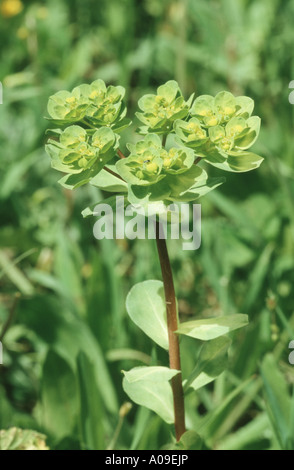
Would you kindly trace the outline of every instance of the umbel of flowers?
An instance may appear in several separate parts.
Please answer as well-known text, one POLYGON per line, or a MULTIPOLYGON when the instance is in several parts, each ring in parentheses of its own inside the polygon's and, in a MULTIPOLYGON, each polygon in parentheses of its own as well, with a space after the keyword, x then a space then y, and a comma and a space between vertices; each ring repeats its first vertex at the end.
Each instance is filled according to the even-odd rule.
POLYGON ((125 90, 120 86, 106 86, 102 80, 97 80, 90 84, 83 84, 70 91, 60 91, 49 98, 48 106, 49 120, 51 124, 50 136, 46 149, 51 158, 52 167, 64 173, 60 183, 71 189, 87 183, 101 186, 105 189, 122 191, 122 187, 116 184, 120 179, 125 181, 124 189, 130 202, 147 201, 194 201, 223 182, 224 178, 210 179, 201 165, 202 160, 225 171, 242 172, 257 168, 263 159, 249 150, 256 140, 260 129, 260 118, 252 115, 254 107, 253 99, 245 96, 234 97, 230 92, 222 91, 215 96, 205 95, 194 98, 193 94, 186 102, 176 81, 169 81, 157 89, 157 94, 148 94, 142 97, 138 103, 140 110, 136 115, 143 125, 136 130, 140 137, 136 144, 132 143, 126 144, 129 152, 125 159, 119 148, 120 133, 130 125, 131 121, 126 116, 127 109, 123 101, 125 90), (107 179, 109 189, 103 183, 104 172, 108 172, 107 179), (173 139, 167 139, 171 134, 173 139))

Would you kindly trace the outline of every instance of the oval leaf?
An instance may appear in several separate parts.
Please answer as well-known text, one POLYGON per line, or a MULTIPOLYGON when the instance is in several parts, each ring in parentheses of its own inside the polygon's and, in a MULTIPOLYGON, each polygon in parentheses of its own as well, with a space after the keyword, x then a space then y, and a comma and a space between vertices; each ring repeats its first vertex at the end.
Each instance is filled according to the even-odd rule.
POLYGON ((144 406, 158 414, 164 421, 170 424, 174 423, 174 418, 173 399, 171 386, 169 380, 179 372, 179 371, 163 367, 137 367, 128 372, 124 372, 125 376, 123 380, 123 388, 132 401, 139 405, 144 406))
POLYGON ((227 352, 230 345, 231 341, 228 337, 224 336, 208 342, 203 345, 201 349, 197 364, 190 376, 184 385, 185 390, 190 387, 196 390, 213 381, 226 369, 228 362, 228 357, 227 352))
POLYGON ((148 280, 135 285, 130 291, 126 300, 126 306, 128 314, 134 323, 148 336, 160 346, 168 351, 168 334, 166 318, 166 308, 163 285, 162 281, 148 280))
POLYGON ((255 169, 259 167, 264 159, 260 156, 251 152, 239 151, 241 152, 235 152, 231 151, 230 154, 226 160, 222 162, 217 161, 214 157, 214 155, 209 155, 206 161, 216 167, 222 170, 230 172, 247 172, 255 169))
POLYGON ((144 380, 155 382, 164 382, 170 380, 181 371, 176 370, 161 366, 142 366, 140 367, 136 367, 127 372, 123 371, 124 374, 128 381, 128 382, 132 383, 144 380))
POLYGON ((198 320, 186 322, 181 324, 177 331, 177 333, 192 337, 197 339, 206 341, 214 339, 224 335, 232 331, 243 327, 248 324, 248 316, 243 314, 236 314, 232 315, 201 320, 198 320))

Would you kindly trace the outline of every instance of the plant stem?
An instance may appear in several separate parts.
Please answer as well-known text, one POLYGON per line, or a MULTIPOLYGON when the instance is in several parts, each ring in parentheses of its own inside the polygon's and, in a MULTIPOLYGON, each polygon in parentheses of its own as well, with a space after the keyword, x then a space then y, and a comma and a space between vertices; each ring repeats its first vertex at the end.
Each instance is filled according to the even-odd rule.
POLYGON ((104 168, 103 169, 109 173, 123 181, 125 180, 120 176, 120 175, 108 168, 109 167, 104 166, 104 168))
POLYGON ((156 240, 158 253, 160 262, 165 294, 168 332, 169 346, 169 360, 170 368, 181 372, 172 378, 171 382, 174 404, 175 430, 177 442, 178 442, 185 431, 185 420, 184 397, 182 382, 182 378, 180 357, 179 338, 175 332, 178 328, 177 308, 175 292, 172 272, 169 258, 165 239, 160 237, 160 222, 156 222, 156 240))
POLYGON ((123 159, 126 158, 124 154, 119 150, 121 149, 117 149, 117 153, 119 157, 119 158, 123 159))
POLYGON ((165 147, 168 134, 169 133, 167 133, 163 135, 162 142, 162 146, 165 147))

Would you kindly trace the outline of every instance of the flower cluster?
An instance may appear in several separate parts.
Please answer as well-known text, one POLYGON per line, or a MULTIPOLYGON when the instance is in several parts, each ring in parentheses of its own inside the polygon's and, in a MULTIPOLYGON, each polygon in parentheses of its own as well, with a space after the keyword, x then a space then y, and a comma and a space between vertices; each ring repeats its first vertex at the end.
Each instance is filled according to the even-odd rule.
POLYGON ((73 89, 72 92, 66 91, 60 91, 49 98, 48 107, 48 111, 52 121, 61 126, 67 125, 70 123, 79 123, 83 122, 88 124, 93 127, 107 126, 112 128, 117 131, 128 125, 128 121, 122 122, 126 113, 126 109, 122 101, 125 93, 124 87, 118 86, 112 86, 106 87, 105 82, 101 80, 97 80, 90 84, 83 84, 73 89))
POLYGON ((130 156, 115 163, 117 171, 129 185, 129 191, 128 196, 130 201, 135 203, 139 200, 152 201, 165 200, 169 201, 192 200, 197 198, 199 187, 204 185, 207 179, 207 175, 204 170, 194 165, 195 156, 193 150, 183 146, 178 148, 172 147, 167 150, 163 147, 160 137, 156 134, 147 134, 144 138, 135 145, 129 144, 130 156))
POLYGON ((107 179, 111 188, 122 188, 121 179, 127 189, 129 201, 148 198, 152 200, 194 200, 217 186, 220 180, 208 180, 206 172, 197 163, 202 159, 224 171, 242 172, 256 169, 263 160, 260 156, 247 151, 257 139, 260 128, 260 118, 252 115, 254 104, 253 100, 245 96, 235 97, 229 92, 220 92, 216 96, 202 95, 194 99, 193 94, 186 102, 177 83, 172 80, 157 88, 157 94, 147 94, 137 102, 141 111, 136 115, 143 124, 138 133, 145 137, 135 144, 128 144, 129 156, 118 161, 112 160, 118 151, 119 156, 124 157, 118 149, 119 132, 131 123, 125 118, 126 108, 123 102, 125 91, 121 86, 106 86, 102 80, 97 80, 90 84, 83 84, 70 91, 61 91, 50 97, 48 103, 49 121, 58 128, 51 131, 54 137, 49 140, 46 149, 51 158, 52 167, 67 174, 59 181, 67 187, 73 188, 89 182, 96 184, 105 176, 105 172, 95 179, 104 167, 108 170, 107 179), (170 134, 174 134, 173 142, 165 140, 170 134))
POLYGON ((69 174, 80 173, 92 169, 96 175, 109 160, 113 157, 118 146, 118 137, 110 128, 102 127, 90 135, 84 128, 76 125, 72 125, 59 133, 59 141, 50 139, 46 148, 52 159, 52 166, 57 169, 69 174))
POLYGON ((141 133, 154 132, 161 134, 172 131, 173 122, 177 119, 182 119, 188 115, 193 95, 186 103, 183 97, 177 82, 173 81, 169 81, 157 89, 157 94, 148 94, 144 96, 139 100, 138 105, 143 112, 135 113, 139 120, 145 124, 141 129, 141 133))
POLYGON ((256 116, 251 116, 254 106, 254 101, 247 97, 234 97, 230 92, 222 92, 215 96, 204 95, 197 98, 194 102, 191 108, 190 113, 191 118, 187 120, 177 120, 174 125, 174 129, 177 136, 184 145, 194 149, 198 155, 209 160, 211 155, 219 155, 226 158, 230 155, 234 155, 239 151, 244 151, 251 147, 257 139, 260 128, 260 118, 256 116))
POLYGON ((148 134, 143 140, 134 145, 129 144, 130 156, 116 163, 117 169, 127 182, 133 184, 146 186, 154 184, 158 182, 169 175, 175 176, 185 172, 194 164, 194 153, 191 149, 185 148, 172 148, 167 150, 162 147, 162 143, 160 137, 155 134, 148 134))

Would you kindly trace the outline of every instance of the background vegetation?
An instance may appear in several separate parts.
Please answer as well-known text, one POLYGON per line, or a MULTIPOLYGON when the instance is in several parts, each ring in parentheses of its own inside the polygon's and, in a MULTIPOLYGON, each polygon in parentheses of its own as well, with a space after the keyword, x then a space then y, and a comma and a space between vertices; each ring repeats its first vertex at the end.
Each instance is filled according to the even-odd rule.
MULTIPOLYGON (((293 106, 289 104, 289 82, 294 79, 293 30, 294 0, 56 0, 38 1, 1 0, 0 9, 0 79, 3 84, 3 103, 0 107, 0 201, 0 339, 3 343, 4 363, 0 368, 0 430, 13 426, 38 431, 47 436, 47 444, 53 449, 158 449, 169 441, 172 429, 153 413, 134 405, 125 417, 127 396, 122 391, 122 370, 159 360, 165 366, 167 358, 126 317, 125 296, 133 283, 149 279, 160 279, 160 270, 153 241, 96 241, 93 236, 94 219, 82 219, 81 211, 101 196, 95 187, 83 187, 73 193, 65 191, 57 182, 60 175, 50 168, 50 159, 44 152, 47 99, 57 91, 101 78, 108 83, 126 86, 129 117, 135 112, 138 98, 169 79, 177 79, 186 97, 192 94, 215 94, 223 89, 253 97, 256 103, 256 113, 262 117, 262 131, 254 150, 266 159, 259 170, 241 175, 228 174, 226 183, 202 200, 202 247, 196 252, 182 251, 180 242, 169 242, 181 319, 222 314, 247 313, 251 324, 240 333, 234 333, 228 370, 212 384, 189 396, 187 402, 188 426, 201 434, 207 449, 294 449, 294 366, 289 364, 289 342, 294 339, 294 244, 293 106)), ((183 368, 190 370, 198 356, 195 341, 182 337, 183 368)), ((135 124, 125 138, 132 139, 135 124)), ((209 167, 210 174, 218 175, 218 170, 209 167)))

